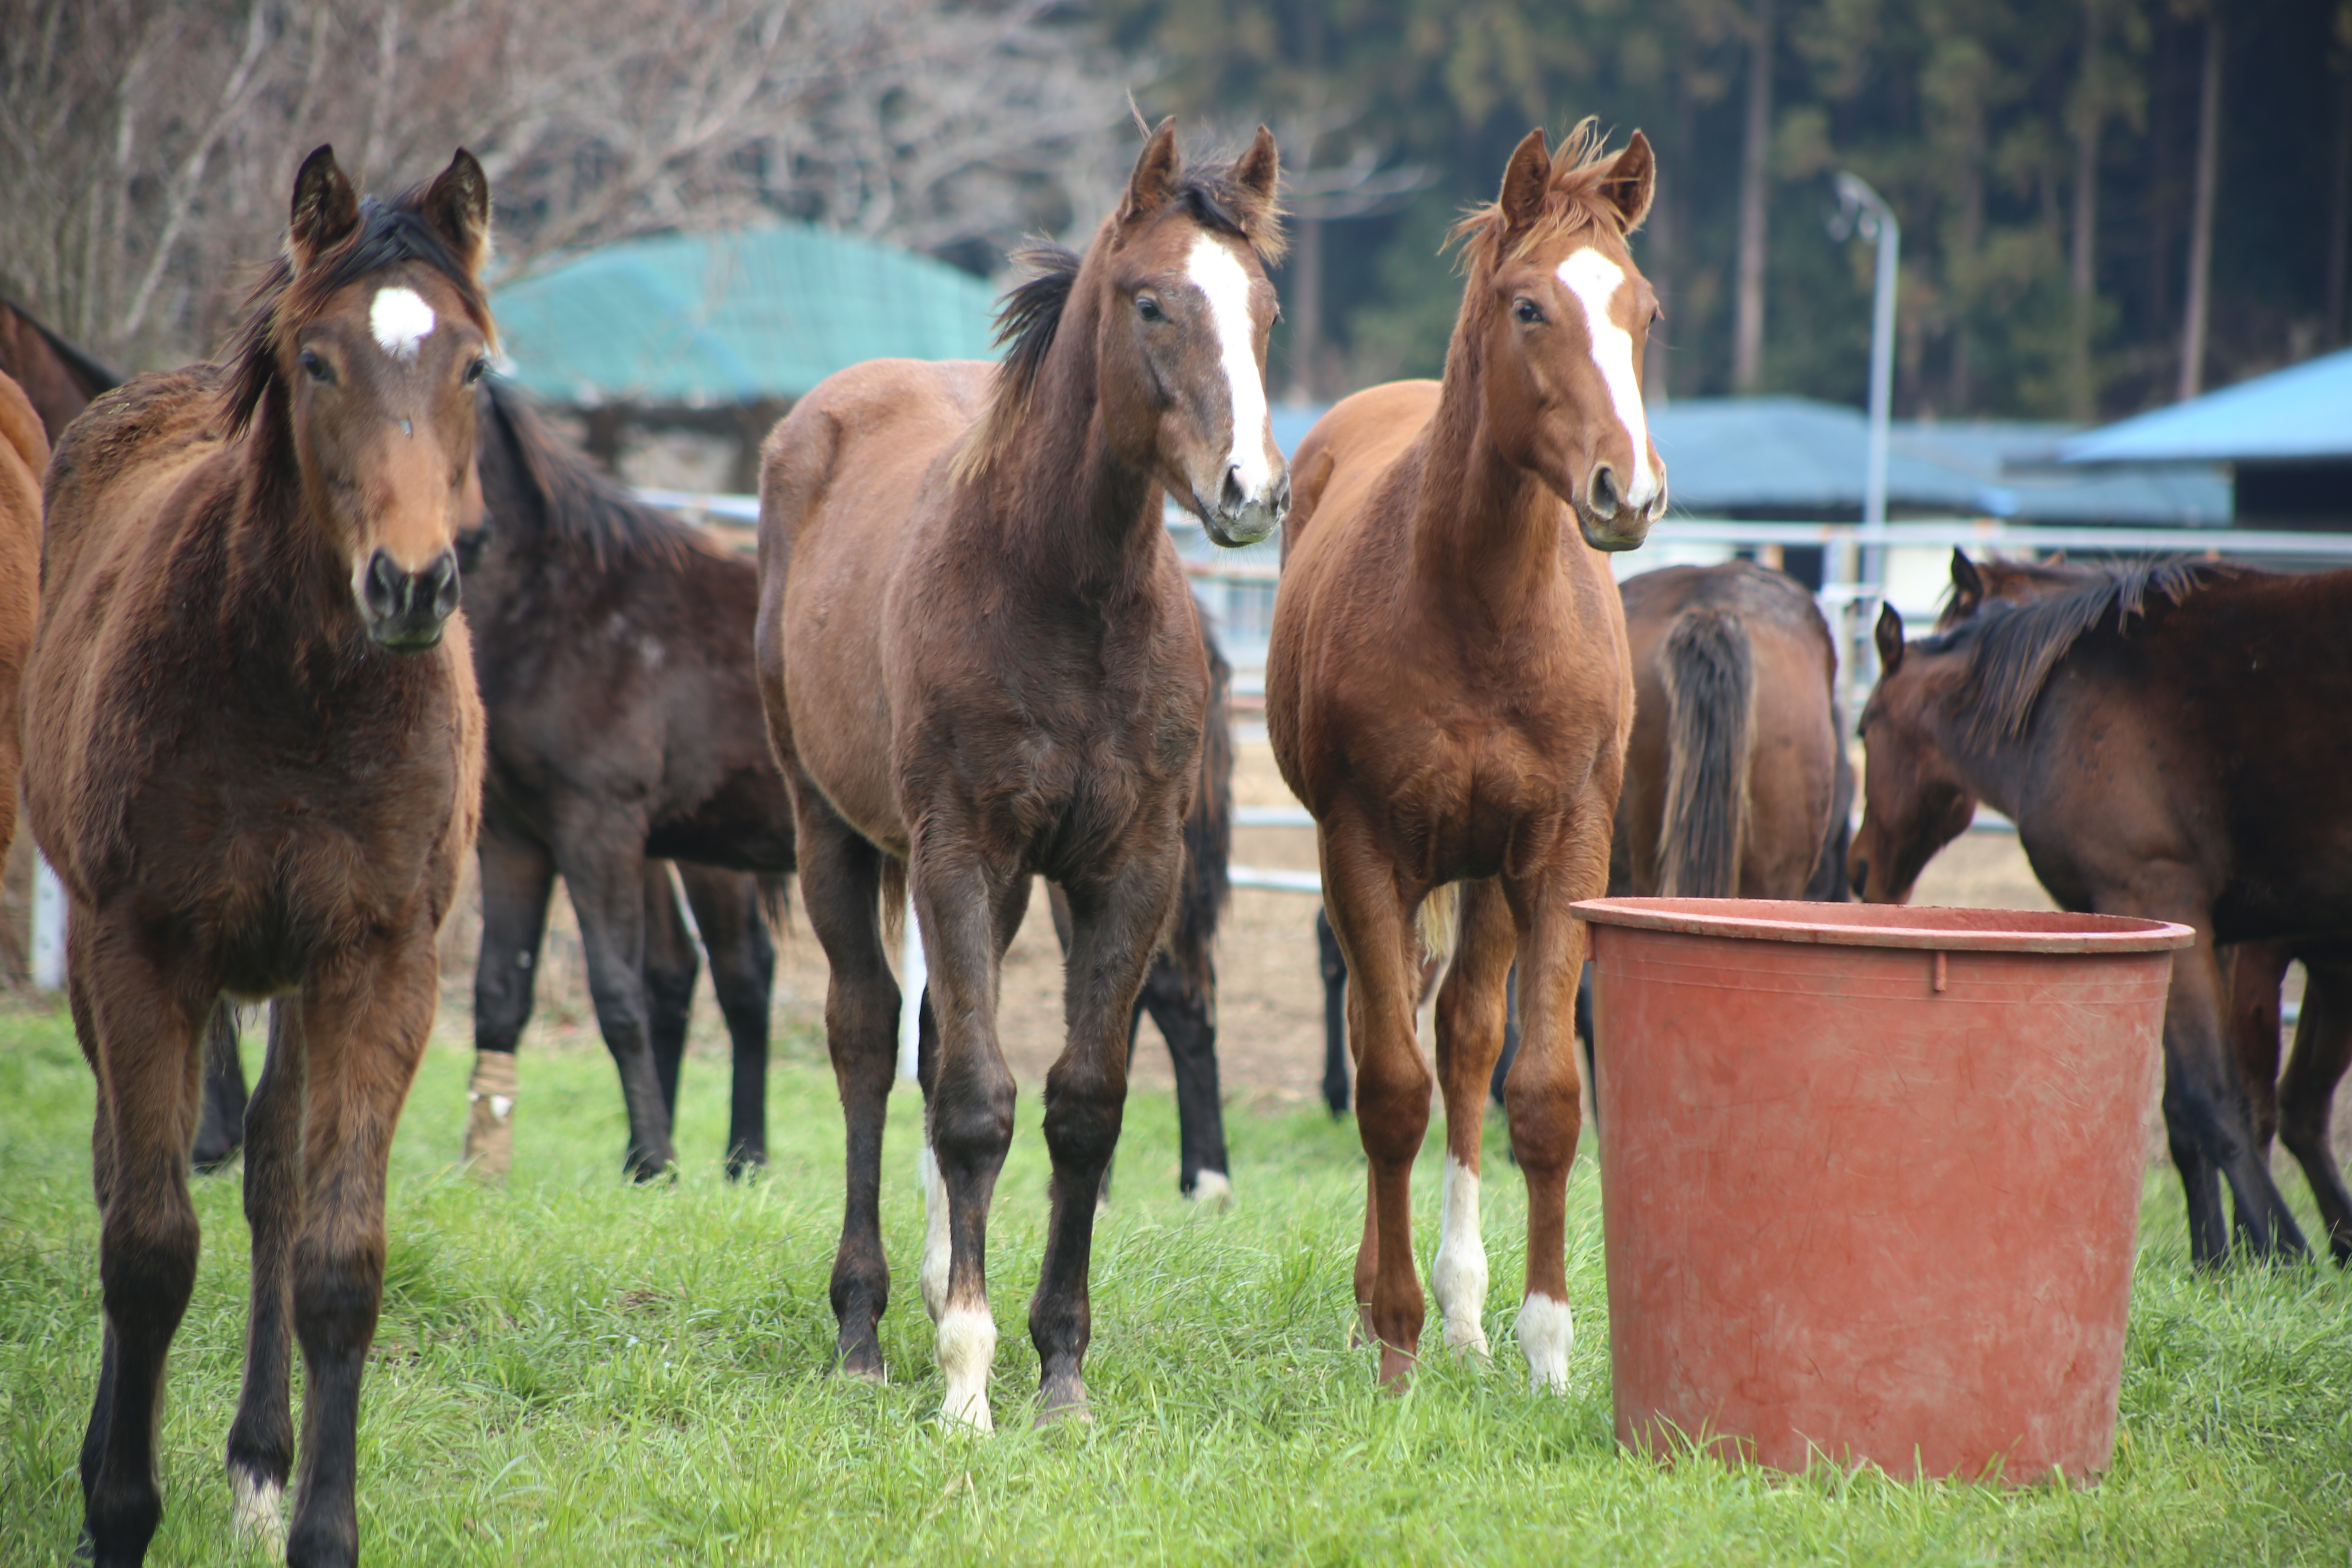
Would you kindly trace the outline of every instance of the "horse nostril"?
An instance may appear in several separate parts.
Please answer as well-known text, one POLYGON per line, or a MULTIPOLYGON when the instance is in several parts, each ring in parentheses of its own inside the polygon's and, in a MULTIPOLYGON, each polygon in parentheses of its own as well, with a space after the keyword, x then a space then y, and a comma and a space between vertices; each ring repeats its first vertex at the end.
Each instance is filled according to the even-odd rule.
POLYGON ((367 608, 374 615, 387 616, 397 613, 401 607, 406 583, 406 574, 399 571, 386 552, 379 550, 372 554, 363 580, 362 589, 367 608))
POLYGON ((1236 464, 1228 467, 1220 493, 1221 506, 1228 513, 1238 511, 1245 502, 1246 497, 1241 479, 1241 468, 1236 464))
POLYGON ((1603 520, 1612 519, 1619 508, 1619 495, 1612 469, 1604 464, 1594 470, 1588 487, 1588 504, 1592 514, 1603 520))
POLYGON ((428 589, 432 609, 436 617, 445 617, 455 610, 459 600, 461 577, 458 563, 454 549, 445 549, 419 575, 422 585, 428 589))
POLYGON ((1277 481, 1272 499, 1273 510, 1277 518, 1286 517, 1291 503, 1292 487, 1289 475, 1286 472, 1277 481))

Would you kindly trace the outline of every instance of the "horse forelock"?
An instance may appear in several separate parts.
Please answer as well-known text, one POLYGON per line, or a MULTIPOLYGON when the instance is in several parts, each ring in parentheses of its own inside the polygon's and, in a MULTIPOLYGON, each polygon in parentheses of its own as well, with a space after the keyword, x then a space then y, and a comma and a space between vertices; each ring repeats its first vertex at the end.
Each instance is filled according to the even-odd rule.
POLYGON ((1958 700, 1969 743, 1986 748, 2022 733, 2054 667, 2082 638, 2105 623, 2112 609, 2116 634, 2128 637, 2132 620, 2147 616, 2151 591, 2176 605, 2216 580, 2236 575, 2235 569, 2216 563, 2147 560, 2081 568, 2081 585, 2032 600, 1990 600, 1974 617, 1919 641, 1920 653, 1961 655, 1967 661, 1958 700))
MULTIPOLYGON (((545 533, 559 548, 591 560, 599 570, 632 565, 675 569, 704 543, 700 533, 667 512, 636 500, 604 474, 588 458, 559 440, 519 386, 495 376, 484 378, 478 392, 478 404, 510 444, 520 468, 518 479, 536 492, 544 514, 545 533)), ((499 515, 489 520, 492 533, 516 526, 516 520, 499 515)), ((488 447, 478 443, 478 462, 488 447)))
POLYGON ((1474 278, 1486 278, 1507 259, 1521 259, 1589 232, 1623 238, 1630 231, 1602 189, 1604 178, 1614 170, 1614 155, 1607 151, 1596 119, 1587 117, 1566 135, 1553 155, 1552 168, 1537 216, 1514 234, 1499 200, 1469 208, 1449 232, 1448 244, 1457 247, 1458 264, 1474 278))
POLYGON ((451 285, 469 319, 493 347, 497 337, 485 294, 465 265, 422 214, 426 186, 417 184, 387 200, 372 196, 362 199, 355 231, 298 274, 290 257, 283 254, 269 264, 247 299, 246 318, 232 342, 224 413, 232 436, 248 427, 278 374, 277 353, 288 336, 323 313, 330 300, 346 286, 404 261, 429 266, 451 285))

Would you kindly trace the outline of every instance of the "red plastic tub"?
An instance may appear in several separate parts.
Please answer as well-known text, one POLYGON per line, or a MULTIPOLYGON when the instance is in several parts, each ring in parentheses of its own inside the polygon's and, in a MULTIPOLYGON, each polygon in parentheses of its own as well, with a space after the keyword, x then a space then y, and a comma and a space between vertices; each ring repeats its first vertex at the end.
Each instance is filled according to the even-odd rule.
POLYGON ((1869 1461, 1897 1476, 2085 1477, 2111 1461, 2149 1110, 2160 1082, 2160 1035, 2172 951, 2194 940, 2179 924, 2061 913, 1735 900, 1620 899, 1575 906, 1592 923, 1600 1140, 1616 1434, 1625 1445, 1667 1453, 1685 1440, 1780 1468, 1869 1461))

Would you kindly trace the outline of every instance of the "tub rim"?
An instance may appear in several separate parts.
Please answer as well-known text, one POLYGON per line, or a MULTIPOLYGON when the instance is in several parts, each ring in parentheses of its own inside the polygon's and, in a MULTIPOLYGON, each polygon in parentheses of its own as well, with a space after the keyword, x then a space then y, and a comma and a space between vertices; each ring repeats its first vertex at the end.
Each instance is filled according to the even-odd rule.
POLYGON ((1693 936, 1858 947, 2043 954, 2131 954, 2174 951, 2193 944, 2198 933, 2188 925, 2144 918, 2057 911, 1732 899, 1606 897, 1571 903, 1573 914, 1594 924, 1693 936))

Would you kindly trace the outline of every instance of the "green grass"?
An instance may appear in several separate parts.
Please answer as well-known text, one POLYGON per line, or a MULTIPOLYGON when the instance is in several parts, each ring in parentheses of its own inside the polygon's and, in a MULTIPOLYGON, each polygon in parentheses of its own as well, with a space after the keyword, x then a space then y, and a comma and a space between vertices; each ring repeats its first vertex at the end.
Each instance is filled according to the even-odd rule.
MULTIPOLYGON (((839 1114, 812 1041, 787 1041, 775 1072, 772 1173, 741 1188, 721 1179, 722 1064, 690 1059, 678 1142, 691 1160, 676 1185, 625 1186, 618 1095, 602 1049, 527 1047, 514 1187, 488 1194, 454 1175, 467 1049, 441 1038, 429 1055, 394 1150, 386 1299, 361 1425, 362 1542, 374 1563, 1449 1562, 2030 1563, 2346 1563, 2352 1512, 2352 1287, 2329 1267, 2192 1278, 2171 1177, 2151 1173, 2115 1468, 2098 1487, 2001 1490, 1822 1470, 1792 1479, 1692 1458, 1670 1468, 1619 1452, 1612 1440, 1598 1195, 1589 1158, 1571 1182, 1570 1289, 1580 1329, 1568 1398, 1532 1396, 1507 1331, 1520 1271, 1521 1197, 1491 1139, 1487 1209, 1496 1366, 1486 1373, 1433 1354, 1405 1397, 1376 1394, 1369 1352, 1349 1350, 1349 1271, 1362 1190, 1354 1131, 1312 1110, 1236 1110, 1231 1127, 1240 1206, 1203 1215, 1176 1199, 1173 1109, 1159 1095, 1131 1105, 1114 1203, 1097 1227, 1090 1427, 1033 1432, 1023 1418, 1037 1371, 1024 1321, 1039 1251, 1045 1165, 1030 1093, 992 1227, 1000 1436, 973 1440, 934 1423, 939 1388, 911 1268, 919 1237, 911 1093, 898 1095, 886 1167, 886 1231, 898 1289, 884 1324, 887 1387, 830 1380, 826 1282, 839 1220, 839 1114)), ((90 1082, 61 1016, 0 1015, 0 1563, 63 1562, 80 1518, 74 1462, 98 1355, 96 1225, 87 1189, 90 1082)), ((152 1562, 234 1563, 220 1456, 238 1384, 247 1247, 234 1177, 196 1183, 207 1247, 173 1367, 161 1451, 167 1511, 152 1562)), ((1433 1163, 1417 1184, 1425 1267, 1438 1185, 1433 1163)))

